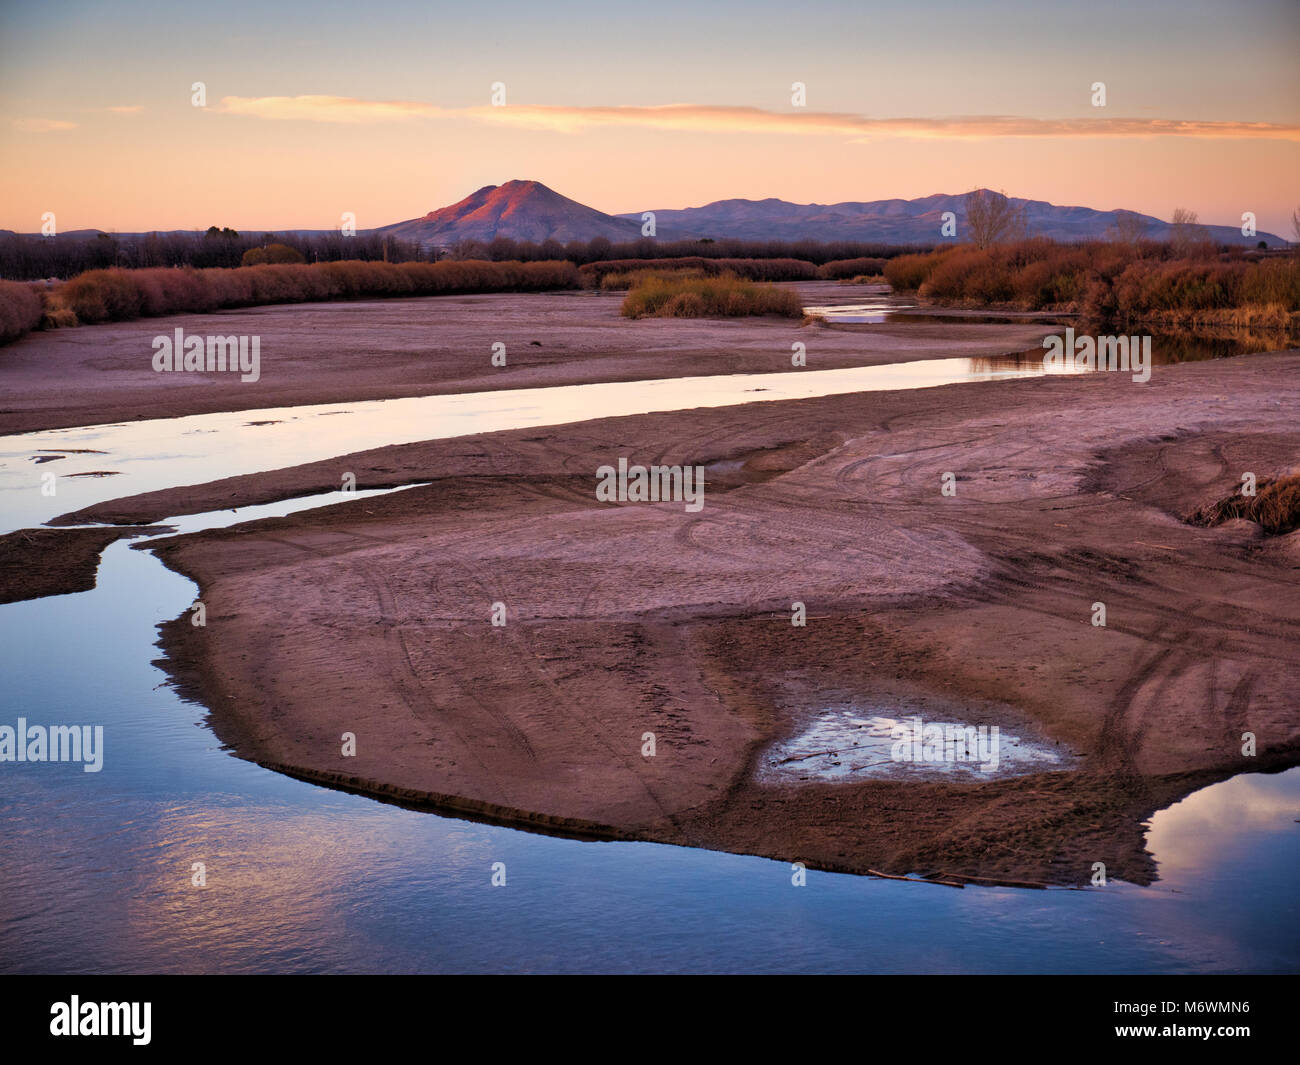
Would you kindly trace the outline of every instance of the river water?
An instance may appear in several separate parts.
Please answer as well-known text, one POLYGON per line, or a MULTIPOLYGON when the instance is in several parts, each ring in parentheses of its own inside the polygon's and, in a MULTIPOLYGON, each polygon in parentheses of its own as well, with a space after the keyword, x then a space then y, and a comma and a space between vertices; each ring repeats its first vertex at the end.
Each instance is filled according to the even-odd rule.
MULTIPOLYGON (((103 725, 104 768, 87 774, 79 764, 0 763, 0 972, 399 972, 427 971, 1186 972, 1294 971, 1300 958, 1300 912, 1293 880, 1300 863, 1300 768, 1276 775, 1246 774, 1201 790, 1153 816, 1146 837, 1161 877, 1149 888, 1117 882, 1085 890, 960 889, 815 872, 795 888, 788 865, 770 860, 653 844, 580 842, 419 812, 293 780, 230 756, 204 725, 205 709, 179 699, 156 664, 156 626, 189 608, 197 587, 124 541, 105 550, 94 591, 0 606, 4 680, 0 693, 0 723, 103 725), (505 863, 505 886, 492 886, 495 863, 505 863)), ((0 440, 0 524, 25 527, 102 498, 309 460, 385 443, 573 419, 617 412, 605 385, 588 385, 584 397, 546 397, 563 389, 448 397, 432 423, 427 400, 338 406, 359 414, 347 429, 321 409, 302 408, 34 434, 0 440), (40 495, 39 474, 54 468, 119 471, 111 477, 61 478, 55 498, 40 495), (83 448, 102 452, 33 464, 43 448, 83 448), (388 415, 407 402, 427 404, 404 420, 388 415)), ((651 411, 690 395, 689 407, 778 397, 751 389, 806 389, 815 372, 784 382, 634 382, 651 411)), ((824 371, 826 387, 906 387, 926 375, 1025 376, 1040 370, 972 363, 962 367, 824 371)), ((359 492, 185 518, 183 532, 334 502, 343 506, 374 493, 359 492)))

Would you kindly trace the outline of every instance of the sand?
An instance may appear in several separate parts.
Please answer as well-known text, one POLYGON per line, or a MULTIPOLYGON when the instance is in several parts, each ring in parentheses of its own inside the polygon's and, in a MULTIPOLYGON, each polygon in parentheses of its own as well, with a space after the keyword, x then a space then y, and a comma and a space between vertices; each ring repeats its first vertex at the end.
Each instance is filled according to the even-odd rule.
MULTIPOLYGON (((101 552, 111 543, 123 537, 146 532, 140 527, 124 526, 119 528, 23 529, 0 537, 0 568, 5 576, 0 588, 0 604, 86 591, 94 588, 101 552)), ((155 535, 160 529, 152 528, 147 533, 155 535)))

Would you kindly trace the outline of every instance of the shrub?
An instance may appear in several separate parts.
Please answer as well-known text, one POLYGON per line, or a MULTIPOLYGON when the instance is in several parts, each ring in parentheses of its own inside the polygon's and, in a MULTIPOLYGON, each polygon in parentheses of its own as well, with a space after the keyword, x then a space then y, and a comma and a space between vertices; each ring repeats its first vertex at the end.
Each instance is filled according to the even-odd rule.
POLYGON ((301 252, 294 248, 282 243, 271 243, 261 248, 251 248, 244 252, 240 261, 240 266, 248 266, 270 264, 300 264, 305 262, 305 258, 301 252))
POLYGON ((30 285, 10 282, 0 282, 0 343, 6 343, 19 338, 40 324, 42 317, 42 299, 30 285))
POLYGON ((1240 255, 1209 255, 1197 244, 1191 253, 1175 259, 1171 245, 1104 243, 1062 244, 1041 238, 981 248, 961 245, 926 254, 900 256, 885 264, 885 276, 897 291, 916 290, 920 296, 943 303, 973 305, 1009 304, 1023 309, 1079 311, 1096 318, 1204 321, 1241 317, 1275 320, 1300 312, 1300 262, 1290 258, 1248 259, 1240 255))
POLYGON ((687 278, 663 274, 647 276, 630 290, 621 307, 621 313, 629 318, 655 317, 728 317, 772 314, 794 318, 803 318, 802 302, 796 292, 769 284, 761 284, 731 276, 687 278))
POLYGON ((126 270, 114 269, 87 271, 60 286, 58 293, 62 305, 71 309, 81 324, 121 320, 138 317, 144 302, 144 293, 139 279, 126 270))
POLYGON ((63 306, 46 306, 41 318, 40 323, 40 329, 53 329, 79 326, 80 323, 71 309, 63 306))
POLYGON ((851 259, 835 260, 825 263, 817 269, 817 278, 827 280, 844 280, 878 276, 883 274, 887 259, 862 257, 851 259))
MULTIPOLYGON (((185 269, 169 268, 96 270, 79 275, 47 295, 44 317, 50 326, 83 324, 274 303, 505 291, 544 291, 579 287, 578 268, 566 261, 513 262, 497 263, 482 261, 395 264, 371 261, 348 260, 313 264, 266 264, 235 268, 185 269)), ((37 307, 36 320, 41 321, 40 298, 33 292, 37 307)))
POLYGON ((696 279, 708 276, 703 270, 694 268, 671 269, 665 270, 650 268, 624 272, 606 272, 601 278, 599 287, 603 291, 625 291, 637 287, 650 278, 672 278, 681 280, 696 279))
POLYGON ((818 267, 808 261, 784 258, 762 259, 713 259, 702 257, 679 257, 656 260, 634 259, 610 260, 586 264, 579 270, 584 286, 606 290, 629 287, 636 276, 649 272, 659 274, 684 272, 696 276, 720 276, 727 274, 754 281, 787 281, 816 280, 819 275, 818 267))
POLYGON ((891 287, 899 291, 910 290, 917 290, 926 279, 930 272, 950 250, 945 249, 937 252, 905 255, 898 256, 888 261, 884 269, 885 276, 891 287))

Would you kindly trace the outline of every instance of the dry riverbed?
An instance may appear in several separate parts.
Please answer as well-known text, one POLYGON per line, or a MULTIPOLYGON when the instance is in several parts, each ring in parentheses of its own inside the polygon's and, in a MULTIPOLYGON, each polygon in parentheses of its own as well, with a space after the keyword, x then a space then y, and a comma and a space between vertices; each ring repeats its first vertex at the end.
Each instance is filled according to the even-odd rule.
MULTIPOLYGON (((1278 383, 1300 372, 1300 352, 1161 367, 1146 385, 1119 374, 968 384, 581 422, 392 447, 262 474, 107 502, 76 517, 123 524, 337 489, 342 471, 355 472, 358 487, 432 482, 395 494, 164 540, 154 547, 166 564, 192 577, 206 606, 206 628, 182 618, 164 627, 168 669, 211 710, 211 726, 239 755, 309 779, 399 801, 581 836, 635 838, 759 854, 860 873, 868 870, 1054 884, 1086 884, 1096 861, 1110 876, 1148 883, 1157 873, 1143 846, 1143 820, 1188 791, 1245 769, 1283 768, 1300 761, 1300 536, 1262 537, 1255 526, 1192 527, 1181 519, 1198 505, 1231 493, 1247 470, 1262 476, 1295 466, 1300 394, 1278 383), (928 772, 924 763, 878 768, 852 762, 878 720, 998 726, 1009 747, 998 772, 928 772), (700 464, 709 470, 704 509, 690 513, 681 503, 605 504, 595 498, 596 469, 623 456, 635 463, 700 464), (806 772, 771 770, 810 753, 806 772), (799 739, 832 737, 830 756, 799 739), (792 603, 804 603, 808 623, 791 625, 792 603), (1243 732, 1255 735, 1258 754, 1242 756, 1243 732), (491 625, 494 603, 505 604, 506 625, 491 625), (344 757, 343 733, 356 736, 356 756, 344 757)), ((666 370, 678 341, 733 369, 774 370, 786 365, 796 328, 757 321, 720 355, 708 348, 735 323, 632 322, 622 354, 595 354, 539 383, 628 371, 632 377, 652 363, 666 370), (664 347, 635 373, 635 337, 664 347)), ((1042 327, 912 323, 905 351, 933 356, 1029 348, 1042 327)), ((847 347, 838 359, 910 358, 883 333, 823 331, 847 347)), ((345 390, 356 368, 326 372, 313 387, 345 390)), ((456 361, 440 331, 439 366, 456 361)), ((374 377, 397 382, 380 354, 374 377)))

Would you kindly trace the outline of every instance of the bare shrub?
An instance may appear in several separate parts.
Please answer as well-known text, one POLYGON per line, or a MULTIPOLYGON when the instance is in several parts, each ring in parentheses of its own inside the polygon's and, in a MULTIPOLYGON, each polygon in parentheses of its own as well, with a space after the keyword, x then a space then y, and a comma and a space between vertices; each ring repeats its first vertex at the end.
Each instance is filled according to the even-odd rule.
POLYGON ((1146 235, 1147 226, 1140 215, 1130 211, 1117 211, 1114 223, 1107 232, 1108 239, 1120 244, 1128 245, 1135 248, 1139 247, 1146 235))
POLYGON ((1003 191, 997 192, 987 189, 976 189, 966 195, 964 205, 966 226, 971 240, 977 247, 984 248, 1001 242, 1023 240, 1027 235, 1027 221, 1024 208, 1015 204, 1003 191))
POLYGON ((1179 258, 1202 257, 1212 255, 1216 249, 1207 229, 1198 223, 1198 216, 1196 212, 1178 206, 1174 211, 1171 221, 1170 247, 1174 255, 1179 258))

